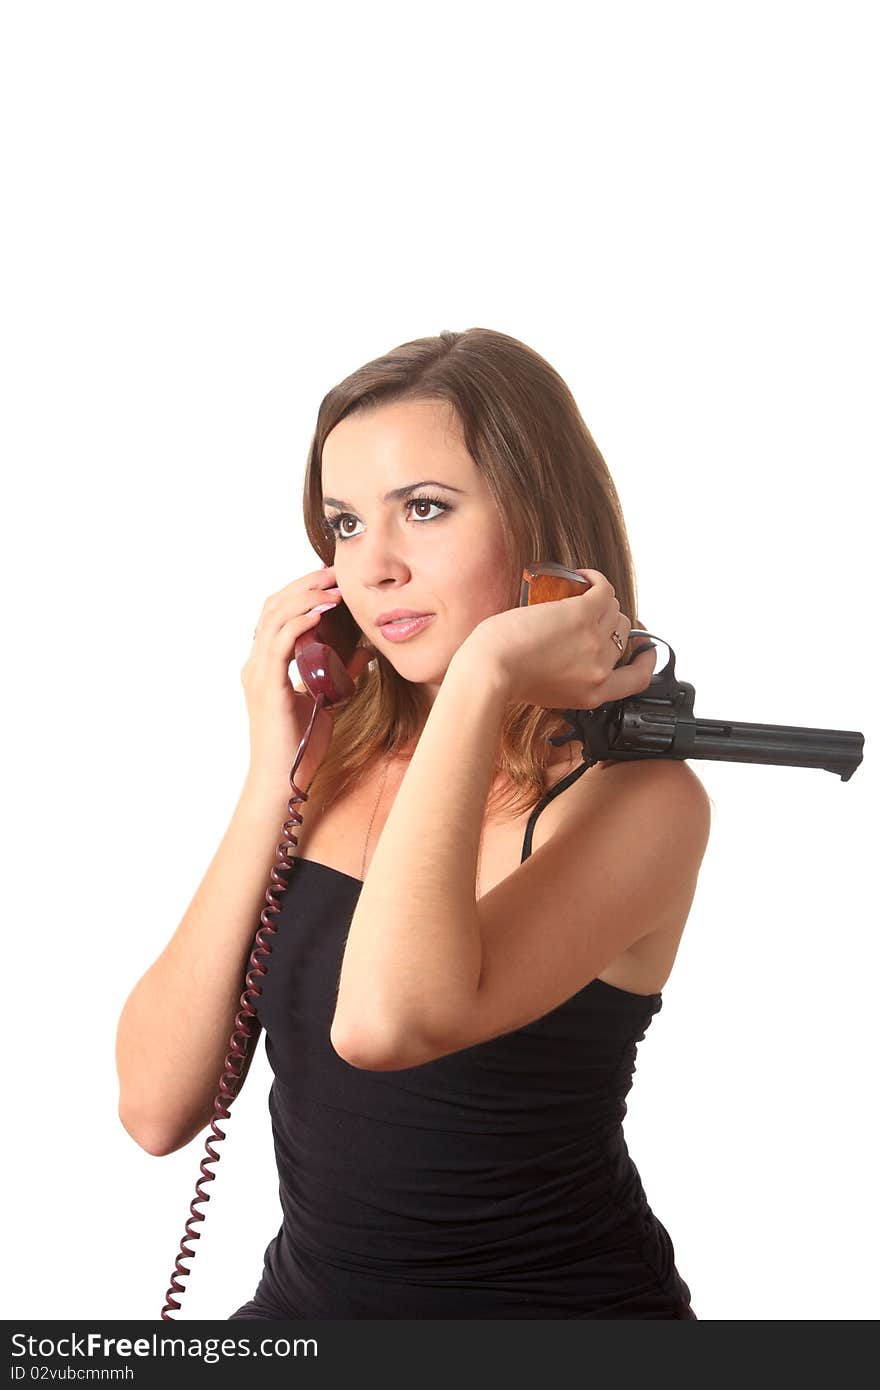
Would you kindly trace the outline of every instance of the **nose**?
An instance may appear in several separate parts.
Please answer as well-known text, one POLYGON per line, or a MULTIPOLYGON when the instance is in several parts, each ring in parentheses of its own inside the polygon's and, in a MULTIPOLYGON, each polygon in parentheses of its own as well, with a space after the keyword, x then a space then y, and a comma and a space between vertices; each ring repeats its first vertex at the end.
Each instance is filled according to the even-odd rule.
POLYGON ((357 553, 352 565, 357 581, 366 589, 381 589, 404 586, 411 578, 411 569, 405 554, 405 542, 394 532, 390 517, 386 526, 375 521, 365 533, 358 538, 357 553))

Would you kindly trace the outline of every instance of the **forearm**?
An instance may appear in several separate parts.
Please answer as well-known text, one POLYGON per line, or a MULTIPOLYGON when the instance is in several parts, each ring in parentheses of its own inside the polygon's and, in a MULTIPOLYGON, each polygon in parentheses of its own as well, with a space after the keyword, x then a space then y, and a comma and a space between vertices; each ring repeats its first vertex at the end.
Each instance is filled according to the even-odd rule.
POLYGON ((463 645, 450 664, 378 842, 352 920, 342 964, 333 1030, 336 1043, 347 1041, 353 1057, 361 1047, 375 1057, 376 1049, 418 1054, 418 1041, 446 1035, 450 1020, 460 1018, 477 991, 482 961, 476 901, 476 879, 479 845, 489 791, 493 782, 501 724, 507 701, 506 684, 496 664, 480 659, 479 647, 463 645))
MULTIPOLYGON (((275 848, 281 839, 290 792, 281 773, 276 786, 257 785, 247 779, 222 840, 182 920, 162 952, 130 992, 119 1018, 116 1039, 116 1061, 120 1090, 119 1115, 132 1136, 155 1152, 167 1152, 210 1121, 241 994, 245 988, 244 975, 269 883, 275 848)), ((251 1043, 244 1069, 249 1068, 254 1049, 251 1043)))

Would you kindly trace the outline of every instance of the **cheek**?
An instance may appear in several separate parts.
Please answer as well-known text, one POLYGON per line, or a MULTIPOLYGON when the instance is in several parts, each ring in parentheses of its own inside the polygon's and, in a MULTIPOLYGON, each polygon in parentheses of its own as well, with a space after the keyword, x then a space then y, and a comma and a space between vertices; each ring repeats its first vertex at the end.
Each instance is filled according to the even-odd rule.
POLYGON ((470 616, 476 621, 505 610, 509 606, 510 594, 509 568, 504 555, 500 560, 482 560, 471 564, 465 573, 460 574, 459 581, 466 596, 465 605, 470 616))
POLYGON ((437 565, 432 581, 438 594, 447 594, 447 610, 459 613, 468 629, 485 618, 506 609, 511 603, 511 582, 510 567, 503 535, 497 532, 493 517, 482 516, 456 534, 454 547, 447 544, 437 555, 437 565))
POLYGON ((518 602, 519 583, 514 584, 511 565, 503 535, 495 538, 494 546, 483 567, 483 588, 486 602, 489 606, 488 611, 493 612, 503 611, 510 606, 511 602, 518 602))

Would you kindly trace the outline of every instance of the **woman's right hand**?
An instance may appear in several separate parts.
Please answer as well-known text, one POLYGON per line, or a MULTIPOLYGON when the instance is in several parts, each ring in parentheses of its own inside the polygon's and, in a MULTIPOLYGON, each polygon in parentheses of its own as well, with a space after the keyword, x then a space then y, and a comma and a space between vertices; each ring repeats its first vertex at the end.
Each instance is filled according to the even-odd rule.
MULTIPOLYGON (((297 638, 320 621, 320 606, 342 601, 332 566, 325 566, 291 582, 266 600, 256 630, 253 647, 241 673, 250 726, 250 777, 271 786, 281 778, 288 779, 296 753, 312 715, 315 702, 304 686, 294 686, 289 673, 297 638)), ((306 790, 329 747, 333 730, 334 712, 323 707, 318 712, 307 749, 294 776, 298 786, 306 790)), ((350 676, 356 678, 376 653, 371 647, 358 647, 346 667, 350 676)))

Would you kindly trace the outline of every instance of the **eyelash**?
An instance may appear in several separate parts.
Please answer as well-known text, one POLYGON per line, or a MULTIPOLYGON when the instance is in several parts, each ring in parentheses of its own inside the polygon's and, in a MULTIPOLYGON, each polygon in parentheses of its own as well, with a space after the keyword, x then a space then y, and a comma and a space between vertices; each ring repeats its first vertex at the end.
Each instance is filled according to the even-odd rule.
MULTIPOLYGON (((323 525, 335 538, 338 543, 343 543, 356 537, 341 534, 339 527, 342 519, 353 514, 345 512, 338 512, 333 517, 325 518, 323 525)), ((407 508, 419 502, 425 502, 440 507, 442 512, 449 512, 453 510, 451 505, 434 496, 419 495, 408 498, 404 504, 407 508)), ((440 517, 429 517, 420 519, 418 524, 438 520, 440 517)))

